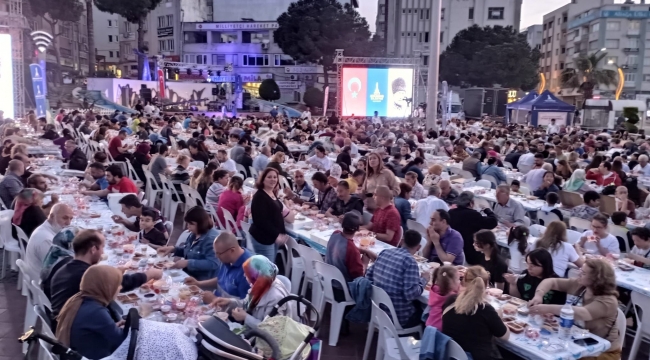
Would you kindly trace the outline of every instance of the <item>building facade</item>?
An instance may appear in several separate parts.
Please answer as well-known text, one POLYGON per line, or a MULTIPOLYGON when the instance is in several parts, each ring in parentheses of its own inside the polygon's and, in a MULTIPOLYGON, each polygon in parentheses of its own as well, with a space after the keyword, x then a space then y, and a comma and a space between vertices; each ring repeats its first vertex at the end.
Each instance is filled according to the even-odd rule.
POLYGON ((93 19, 94 41, 96 57, 97 61, 96 70, 101 73, 102 71, 115 74, 121 77, 121 69, 119 68, 120 56, 120 16, 116 14, 112 14, 100 11, 96 6, 93 6, 93 19))
POLYGON ((558 93, 561 89, 561 75, 566 65, 567 49, 567 33, 568 13, 571 5, 568 4, 553 11, 543 16, 542 35, 540 53, 540 71, 545 75, 546 81, 546 88, 554 93, 558 93))
POLYGON ((527 41, 531 48, 541 50, 543 35, 543 25, 539 24, 529 26, 526 30, 522 31, 527 37, 527 41))
MULTIPOLYGON (((432 0, 389 0, 387 5, 385 0, 379 0, 378 19, 384 13, 384 22, 387 24, 383 33, 386 39, 387 53, 392 56, 409 57, 419 52, 428 55, 429 43, 438 35, 430 34, 431 22, 431 10, 432 0)), ((442 51, 447 47, 458 32, 474 25, 482 26, 513 26, 518 32, 520 23, 522 0, 442 0, 441 29, 439 36, 442 51)), ((428 56, 423 54, 423 64, 428 63, 428 56)))

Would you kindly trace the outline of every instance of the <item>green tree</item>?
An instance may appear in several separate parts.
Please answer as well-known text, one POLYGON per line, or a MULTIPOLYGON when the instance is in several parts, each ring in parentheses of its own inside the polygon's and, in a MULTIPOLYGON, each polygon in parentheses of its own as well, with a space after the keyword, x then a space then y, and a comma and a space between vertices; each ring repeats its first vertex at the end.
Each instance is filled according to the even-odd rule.
POLYGON ((629 133, 638 133, 638 128, 636 125, 640 120, 638 113, 639 113, 639 109, 635 107, 623 107, 623 116, 627 119, 623 124, 629 133))
POLYGON ((85 0, 86 13, 86 17, 88 36, 88 64, 89 70, 88 77, 95 77, 96 52, 94 38, 94 29, 93 6, 93 0, 85 0))
POLYGON ((322 107, 324 100, 324 93, 320 89, 313 87, 307 88, 303 96, 303 102, 313 110, 317 107, 322 107))
POLYGON ((41 17, 50 27, 49 31, 53 38, 53 43, 51 47, 55 55, 59 69, 54 71, 55 77, 55 83, 61 84, 61 58, 58 49, 58 38, 63 35, 65 30, 72 32, 72 26, 62 27, 68 22, 76 22, 79 20, 84 8, 83 4, 78 0, 29 0, 32 13, 32 15, 41 17), (59 24, 58 32, 56 31, 59 24))
POLYGON ((591 99, 593 96, 593 91, 596 87, 601 85, 610 86, 617 83, 617 71, 610 69, 603 69, 601 61, 607 56, 607 52, 598 51, 590 55, 581 55, 574 59, 574 68, 566 68, 562 71, 561 78, 561 83, 564 88, 578 89, 583 95, 584 99, 591 99))
POLYGON ((445 80, 451 85, 467 87, 471 86, 488 87, 498 84, 505 87, 513 88, 532 89, 537 83, 539 52, 530 48, 525 36, 517 32, 511 27, 493 26, 481 27, 474 25, 458 33, 440 57, 440 79, 445 80))
POLYGON ((272 101, 279 100, 281 96, 280 88, 276 82, 272 79, 264 79, 260 85, 259 90, 259 94, 262 99, 268 101, 272 101))
MULTIPOLYGON (((144 52, 148 51, 144 44, 144 25, 147 15, 159 5, 162 0, 94 0, 94 2, 100 11, 107 12, 120 15, 130 22, 138 25, 137 34, 137 48, 140 52, 144 52)), ((142 77, 144 63, 142 57, 138 55, 138 80, 142 77)))
POLYGON ((279 26, 274 32, 274 39, 284 53, 290 56, 299 63, 309 63, 322 65, 324 70, 325 87, 329 84, 327 72, 333 70, 333 62, 336 49, 344 49, 347 56, 371 56, 381 51, 382 43, 370 41, 371 35, 366 20, 349 4, 342 5, 338 0, 298 0, 290 5, 287 11, 280 15, 277 19, 279 26))

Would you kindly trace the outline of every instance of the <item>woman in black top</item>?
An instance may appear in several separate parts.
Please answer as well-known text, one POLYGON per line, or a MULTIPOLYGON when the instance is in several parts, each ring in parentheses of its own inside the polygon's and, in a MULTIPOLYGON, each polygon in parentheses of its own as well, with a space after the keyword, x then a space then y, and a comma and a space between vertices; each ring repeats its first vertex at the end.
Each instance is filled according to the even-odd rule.
POLYGON ((8 139, 9 140, 5 140, 5 144, 2 150, 2 152, 0 156, 0 174, 4 175, 7 169, 9 162, 12 158, 11 154, 14 144, 8 139))
MULTIPOLYGON (((512 274, 505 274, 504 276, 509 285, 509 294, 527 301, 533 300, 538 285, 545 279, 558 277, 553 268, 553 260, 551 254, 545 249, 539 248, 529 252, 526 256, 527 269, 519 276, 512 274)), ((550 304, 563 305, 566 300, 566 293, 552 290, 543 295, 543 304, 550 304)))
MULTIPOLYGON (((182 192, 181 184, 189 185, 190 179, 191 177, 187 170, 189 166, 190 160, 188 156, 183 155, 179 155, 176 161, 178 165, 173 171, 170 180, 174 185, 180 197, 180 201, 183 203, 185 202, 185 198, 182 192)), ((174 202, 179 200, 173 196, 173 197, 174 202)))
POLYGON ((205 164, 206 164, 210 161, 207 149, 202 141, 198 141, 196 142, 192 142, 189 146, 189 150, 191 154, 194 161, 201 161, 205 164))
POLYGON ((282 134, 278 134, 276 137, 276 143, 282 150, 285 154, 290 154, 289 150, 285 143, 284 142, 284 138, 282 134))
POLYGON ((483 257, 481 257, 479 263, 484 269, 490 273, 490 285, 503 290, 505 281, 503 274, 505 274, 508 270, 508 266, 506 262, 500 255, 495 235, 491 230, 479 230, 474 237, 474 247, 476 251, 483 253, 483 257))
POLYGON ((279 188, 279 174, 277 170, 267 167, 259 177, 258 182, 256 186, 257 190, 252 199, 251 208, 252 222, 250 233, 253 238, 252 243, 256 254, 265 256, 274 263, 278 245, 282 245, 287 241, 287 237, 285 228, 284 221, 293 222, 294 213, 288 209, 285 209, 282 203, 276 196, 279 188))
POLYGON ((12 223, 20 227, 25 233, 28 239, 36 228, 45 222, 46 217, 42 209, 43 193, 39 190, 32 188, 25 188, 16 197, 14 208, 14 214, 12 218, 12 223))
POLYGON ((196 191, 200 194, 202 198, 205 202, 206 194, 211 185, 212 185, 213 181, 212 177, 214 172, 218 167, 214 162, 209 162, 205 167, 201 173, 200 177, 199 177, 197 186, 196 191))
POLYGON ((339 164, 343 163, 350 167, 352 163, 350 154, 351 148, 350 146, 344 146, 341 151, 341 153, 337 156, 336 163, 340 163, 339 164))
POLYGON ((252 177, 252 176, 249 169, 253 167, 253 159, 251 155, 252 151, 252 147, 248 145, 244 147, 244 153, 241 159, 241 163, 240 163, 246 170, 246 174, 247 178, 252 177))
POLYGON ((134 170, 138 176, 140 180, 146 183, 146 177, 144 173, 144 169, 148 166, 151 160, 150 152, 151 150, 151 145, 146 142, 142 142, 137 145, 133 155, 132 165, 134 170))

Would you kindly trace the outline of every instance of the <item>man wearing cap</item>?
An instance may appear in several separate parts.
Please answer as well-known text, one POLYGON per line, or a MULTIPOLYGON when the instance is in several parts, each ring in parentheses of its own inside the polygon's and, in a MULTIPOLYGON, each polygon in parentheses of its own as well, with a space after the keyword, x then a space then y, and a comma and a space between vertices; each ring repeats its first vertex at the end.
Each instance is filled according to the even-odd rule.
POLYGON ((399 213, 393 204, 391 203, 393 195, 391 190, 386 186, 381 185, 377 187, 374 197, 377 207, 369 224, 365 226, 366 229, 376 233, 377 239, 395 246, 399 244, 400 240, 401 224, 401 218, 399 213))
MULTIPOLYGON (((347 283, 355 279, 364 275, 364 265, 360 256, 368 251, 364 249, 359 250, 352 239, 358 230, 362 221, 359 213, 353 211, 345 214, 342 220, 342 231, 337 231, 332 234, 327 245, 325 262, 336 267, 341 271, 347 283)), ((368 256, 364 256, 364 261, 369 260, 368 256)))

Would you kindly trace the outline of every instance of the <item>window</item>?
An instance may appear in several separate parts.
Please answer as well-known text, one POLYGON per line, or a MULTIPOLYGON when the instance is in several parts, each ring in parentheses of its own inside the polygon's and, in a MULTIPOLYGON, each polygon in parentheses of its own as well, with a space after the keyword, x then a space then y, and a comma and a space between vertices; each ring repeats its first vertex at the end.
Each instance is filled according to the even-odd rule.
POLYGON ((559 32, 556 36, 556 39, 559 40, 560 40, 560 34, 559 32))
MULTIPOLYGON (((423 20, 424 19, 425 11, 423 10, 419 12, 420 16, 420 20, 423 20)), ((383 13, 382 14, 383 16, 383 13)))
POLYGON ((626 64, 629 65, 637 65, 638 63, 638 55, 628 55, 627 57, 626 64))
POLYGON ((226 65, 226 55, 224 54, 213 54, 212 57, 212 61, 213 65, 226 65))
POLYGON ((164 51, 168 50, 166 48, 166 41, 164 40, 159 40, 159 49, 160 51, 164 51))
POLYGON ((596 41, 592 41, 590 42, 589 43, 589 50, 594 50, 598 48, 598 42, 596 41))
POLYGON ((424 66, 427 66, 428 64, 428 62, 429 56, 426 56, 426 55, 422 57, 422 61, 424 66))
POLYGON ((543 30, 545 31, 547 28, 547 24, 545 24, 547 23, 543 24, 543 30))
POLYGON ((606 24, 606 29, 609 31, 619 31, 621 23, 618 21, 608 21, 606 24))
POLYGON ((644 75, 643 81, 646 82, 650 82, 650 75, 646 75, 648 74, 644 75))
POLYGON ((555 54, 555 55, 559 55, 559 49, 556 49, 555 54))
POLYGON ((628 46, 626 47, 633 48, 639 48, 639 39, 637 38, 632 38, 628 39, 628 46))
POLYGON ((131 23, 127 21, 125 21, 124 24, 125 32, 131 32, 131 23))
POLYGON ((427 20, 430 19, 430 9, 427 9, 426 12, 426 18, 427 20))
POLYGON ((246 54, 248 55, 243 55, 242 62, 242 66, 269 66, 269 55, 267 54, 246 54))
POLYGON ((120 56, 120 52, 118 51, 116 51, 116 57, 119 58, 120 56))
POLYGON ((386 5, 380 5, 379 10, 381 15, 385 15, 386 5))
POLYGON ((405 32, 402 32, 402 37, 406 36, 405 35, 405 32))
POLYGON ((418 13, 418 9, 414 9, 413 11, 414 13, 418 13))
POLYGON ((563 70, 564 68, 564 63, 562 62, 560 62, 560 70, 563 70))
POLYGON ((504 8, 502 7, 492 7, 488 8, 488 19, 491 20, 503 20, 504 18, 504 8))
POLYGON ((113 42, 113 35, 108 35, 108 42, 113 42))
POLYGON ((114 53, 112 52, 114 51, 109 51, 109 57, 112 58, 113 58, 114 53))
POLYGON ((423 33, 421 32, 419 32, 418 35, 418 42, 422 42, 422 37, 423 33))
POLYGON ((545 45, 546 44, 546 40, 544 37, 542 40, 542 45, 545 45))
POLYGON ((167 50, 169 51, 173 51, 174 49, 174 41, 173 39, 169 39, 165 41, 167 41, 167 50))
POLYGON ((599 31, 599 27, 600 23, 596 23, 596 24, 591 25, 591 33, 595 33, 599 31))
POLYGON ((632 73, 625 73, 624 78, 626 83, 627 82, 635 82, 636 78, 636 73, 630 72, 632 73))
POLYGON ((630 21, 628 24, 628 29, 631 30, 639 30, 640 28, 640 22, 638 21, 630 21))
POLYGON ((167 25, 168 26, 173 26, 173 15, 166 15, 167 25))
POLYGON ((441 11, 441 19, 444 20, 445 16, 445 8, 442 8, 441 11))
POLYGON ((605 48, 610 49, 618 49, 619 47, 619 40, 617 39, 607 39, 605 42, 605 48))
POLYGON ((137 65, 133 65, 129 68, 131 68, 131 70, 138 70, 138 66, 137 65))
POLYGON ((561 54, 565 54, 566 50, 565 46, 564 48, 563 46, 561 49, 561 54))
POLYGON ((474 8, 472 7, 470 7, 468 13, 468 18, 469 20, 473 20, 474 18, 474 8))
POLYGON ((158 22, 158 28, 161 28, 166 27, 165 22, 165 18, 164 16, 160 16, 157 18, 158 22))
POLYGON ((443 42, 444 32, 443 30, 440 34, 440 40, 441 44, 443 42))
POLYGON ((406 13, 406 9, 404 9, 402 11, 404 15, 406 13))
POLYGON ((427 43, 429 42, 429 32, 425 32, 424 35, 424 42, 427 43))
POLYGON ((277 54, 275 55, 274 56, 274 65, 277 66, 284 66, 295 65, 295 62, 290 56, 282 54, 277 54))
POLYGON ((113 20, 108 20, 108 27, 113 27, 114 25, 114 24, 113 20))

